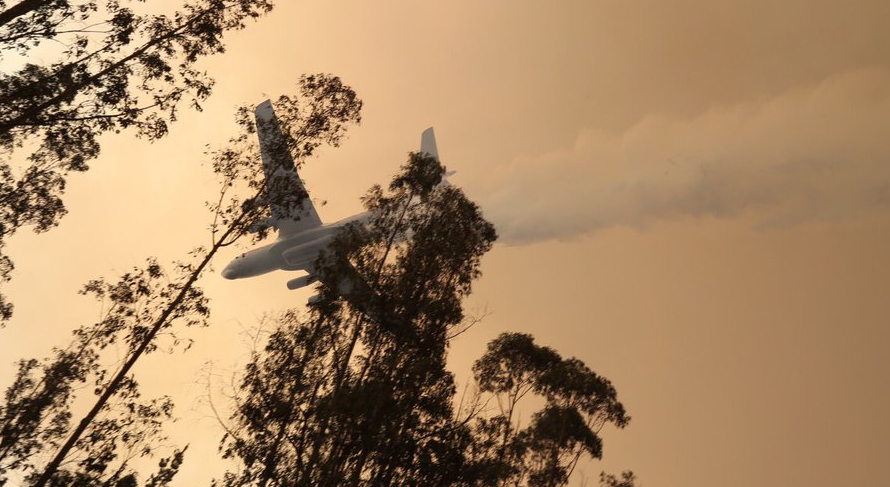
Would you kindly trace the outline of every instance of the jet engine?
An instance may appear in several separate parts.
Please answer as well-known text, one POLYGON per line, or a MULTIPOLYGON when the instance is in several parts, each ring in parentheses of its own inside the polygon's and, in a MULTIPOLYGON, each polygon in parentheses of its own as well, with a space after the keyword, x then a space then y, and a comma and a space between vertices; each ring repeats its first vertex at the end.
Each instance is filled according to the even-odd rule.
POLYGON ((312 274, 308 274, 291 280, 286 283, 288 289, 295 290, 304 287, 313 283, 318 280, 317 276, 312 274))

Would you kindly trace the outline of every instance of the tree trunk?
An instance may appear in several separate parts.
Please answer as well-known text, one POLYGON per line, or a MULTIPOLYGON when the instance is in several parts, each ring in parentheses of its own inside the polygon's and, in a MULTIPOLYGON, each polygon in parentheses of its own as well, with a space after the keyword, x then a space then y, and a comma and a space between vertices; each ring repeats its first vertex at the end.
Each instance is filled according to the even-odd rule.
POLYGON ((236 220, 227 230, 208 253, 183 286, 179 293, 156 321, 139 346, 132 354, 105 389, 92 408, 80 422, 77 427, 46 467, 38 480, 34 483, 34 487, 44 487, 80 438, 109 400, 117 391, 131 369, 150 344, 166 322, 169 317, 183 301, 187 293, 197 280, 203 270, 218 250, 221 245, 235 229, 238 222, 236 220))
POLYGON ((52 0, 24 0, 19 3, 1 12, 0 13, 0 26, 3 26, 19 17, 29 13, 49 3, 52 0))

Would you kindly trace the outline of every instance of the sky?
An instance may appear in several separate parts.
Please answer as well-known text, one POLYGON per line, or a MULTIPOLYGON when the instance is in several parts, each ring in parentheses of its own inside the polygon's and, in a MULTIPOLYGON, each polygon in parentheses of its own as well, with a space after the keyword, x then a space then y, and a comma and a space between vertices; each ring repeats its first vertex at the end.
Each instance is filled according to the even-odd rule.
MULTIPOLYGON (((600 471, 634 470, 645 487, 890 485, 890 393, 885 386, 890 368, 890 144, 885 136, 890 120, 890 3, 875 1, 558 0, 465 2, 281 2, 271 14, 228 38, 227 52, 202 64, 218 81, 203 113, 184 113, 164 140, 151 144, 124 134, 103 138, 103 153, 88 173, 71 177, 66 201, 70 212, 50 233, 14 235, 7 249, 18 267, 4 291, 16 305, 14 321, 0 332, 0 385, 8 384, 15 358, 46 355, 75 325, 95 320, 101 308, 75 292, 90 278, 119 275, 152 254, 167 262, 210 240, 205 202, 216 188, 203 151, 235 134, 233 107, 293 92, 301 73, 327 72, 338 75, 364 99, 363 120, 339 149, 325 149, 300 171, 326 222, 360 211, 359 197, 374 183, 385 183, 418 145, 422 129, 435 126, 442 163, 458 173, 452 178, 497 226, 501 240, 483 260, 483 274, 466 306, 489 314, 451 346, 449 365, 463 384, 488 341, 504 331, 527 332, 565 356, 575 356, 612 381, 633 419, 625 430, 605 430, 604 459, 582 464, 571 485, 595 485, 600 471)), ((305 304, 309 291, 288 292, 284 272, 232 283, 217 273, 240 249, 229 249, 200 282, 212 299, 212 326, 189 332, 196 345, 180 359, 156 354, 136 367, 147 396, 174 392, 179 418, 173 439, 192 443, 176 485, 206 484, 221 431, 207 411, 205 382, 210 376, 215 403, 224 404, 221 390, 248 354, 247 333, 265 313, 305 304)))

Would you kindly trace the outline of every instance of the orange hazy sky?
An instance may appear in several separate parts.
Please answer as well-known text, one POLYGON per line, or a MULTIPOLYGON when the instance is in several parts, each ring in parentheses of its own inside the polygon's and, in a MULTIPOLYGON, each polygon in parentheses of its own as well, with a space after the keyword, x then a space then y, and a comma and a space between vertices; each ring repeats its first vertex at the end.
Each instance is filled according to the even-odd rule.
MULTIPOLYGON (((579 467, 591 486, 601 471, 635 470, 645 487, 890 485, 890 393, 887 389, 890 351, 890 48, 890 3, 883 1, 592 0, 588 1, 380 2, 281 2, 271 14, 228 38, 228 52, 203 63, 218 83, 203 113, 184 113, 167 138, 153 145, 124 134, 104 138, 103 153, 88 173, 71 178, 67 199, 70 212, 58 228, 37 237, 22 231, 10 241, 9 252, 18 268, 4 291, 17 306, 12 324, 0 331, 0 385, 9 384, 15 358, 44 355, 67 339, 67 330, 97 318, 99 305, 75 293, 90 278, 118 275, 153 254, 166 262, 209 240, 204 202, 216 190, 202 151, 234 134, 233 106, 293 92, 300 73, 329 72, 341 76, 365 101, 363 120, 340 149, 326 149, 301 171, 313 196, 328 202, 318 212, 328 222, 360 210, 359 197, 372 183, 385 183, 418 144, 421 130, 434 125, 443 162, 458 173, 452 178, 498 227, 502 240, 483 261, 483 275, 466 307, 487 310, 491 315, 452 345, 449 362, 462 385, 488 340, 507 330, 533 333, 539 342, 578 358, 613 381, 633 420, 626 430, 605 430, 605 459, 579 467)), ((197 344, 183 357, 153 356, 137 367, 146 395, 175 394, 179 418, 173 440, 191 443, 177 486, 208 484, 220 432, 202 400, 207 369, 221 388, 243 361, 249 348, 243 335, 264 313, 304 304, 310 291, 288 292, 284 272, 232 283, 213 272, 201 280, 214 305, 212 327, 189 332, 197 344)), ((232 249, 214 263, 218 271, 239 249, 232 249)))

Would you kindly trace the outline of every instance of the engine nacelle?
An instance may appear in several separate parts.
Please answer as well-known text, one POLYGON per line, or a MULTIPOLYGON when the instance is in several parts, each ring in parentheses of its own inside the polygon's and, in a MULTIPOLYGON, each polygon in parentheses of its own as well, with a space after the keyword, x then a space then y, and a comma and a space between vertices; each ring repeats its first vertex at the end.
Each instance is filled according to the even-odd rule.
POLYGON ((286 283, 288 289, 294 290, 310 285, 318 280, 317 276, 312 274, 308 274, 291 280, 286 283))
POLYGON ((317 303, 321 298, 322 297, 318 294, 315 294, 308 299, 307 303, 311 305, 317 303))

